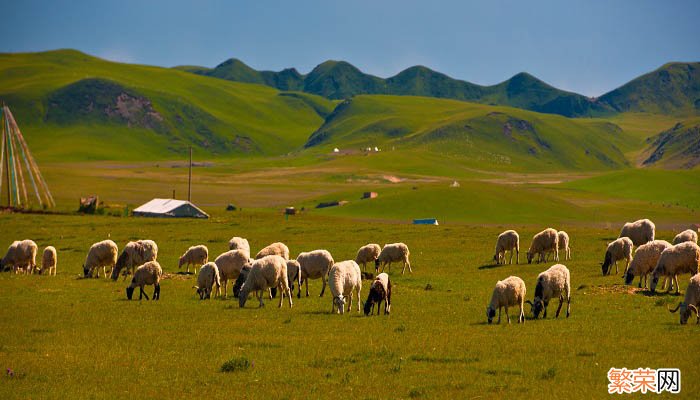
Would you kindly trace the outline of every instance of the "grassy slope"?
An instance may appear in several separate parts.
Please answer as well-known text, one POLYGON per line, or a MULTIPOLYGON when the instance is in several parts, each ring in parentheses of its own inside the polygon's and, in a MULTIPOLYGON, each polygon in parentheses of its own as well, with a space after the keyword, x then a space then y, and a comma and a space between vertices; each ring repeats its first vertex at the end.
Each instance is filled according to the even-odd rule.
MULTIPOLYGON (((691 351, 668 351, 697 338, 696 325, 679 326, 677 315, 668 314, 664 306, 677 304, 679 297, 663 294, 651 297, 622 288, 619 276, 600 277, 599 265, 607 241, 617 235, 618 224, 608 229, 581 228, 565 224, 555 225, 571 234, 573 260, 566 262, 572 273, 572 317, 553 320, 556 302, 551 302, 549 320, 529 320, 523 325, 487 325, 484 312, 495 282, 512 274, 524 278, 531 300, 537 274, 549 265, 489 266, 494 237, 505 228, 457 225, 433 227, 375 223, 360 224, 355 220, 307 216, 284 219, 279 215, 243 212, 207 221, 182 221, 99 217, 0 215, 0 225, 16 227, 12 232, 0 231, 0 245, 5 246, 16 237, 33 237, 41 247, 52 243, 59 251, 58 277, 1 275, 0 352, 4 368, 12 368, 15 377, 2 376, 1 398, 118 398, 133 396, 134 390, 146 398, 196 397, 204 391, 216 398, 230 395, 233 381, 238 397, 472 398, 477 396, 547 398, 562 394, 569 398, 598 398, 606 395, 606 371, 612 367, 680 367, 685 398, 700 390, 696 354, 691 351), (176 259, 190 244, 205 243, 213 255, 226 250, 226 241, 235 234, 248 237, 254 250, 277 239, 286 242, 294 255, 303 250, 327 247, 338 260, 354 257, 356 248, 368 241, 382 243, 401 240, 409 244, 414 274, 402 276, 392 269, 394 286, 392 315, 368 318, 356 315, 330 315, 330 295, 319 298, 320 281, 310 282, 311 297, 297 300, 291 311, 265 299, 266 308, 256 309, 253 299, 242 310, 234 300, 198 301, 192 288, 193 277, 163 280, 160 302, 125 302, 124 282, 76 279, 90 243, 110 237, 121 245, 133 238, 153 238, 160 246, 159 259, 167 273, 177 272, 176 259), (229 374, 219 373, 219 366, 233 357, 245 357, 255 364, 249 371, 229 374)), ((546 217, 536 225, 507 224, 521 233, 521 249, 527 246, 527 238, 554 220, 546 217)), ((675 232, 660 230, 657 235, 669 240, 675 232)), ((369 282, 364 282, 362 299, 366 299, 369 282)))
MULTIPOLYGON (((253 140, 258 153, 267 154, 282 154, 300 146, 308 136, 322 121, 318 113, 303 98, 281 95, 278 91, 265 86, 223 81, 164 68, 107 62, 72 50, 62 50, 42 53, 0 55, 0 97, 9 104, 35 153, 43 160, 104 158, 119 159, 173 158, 179 152, 167 147, 172 138, 159 136, 145 129, 128 129, 124 126, 104 125, 74 125, 62 126, 43 122, 46 111, 46 98, 54 91, 78 80, 88 78, 104 78, 118 83, 145 96, 151 100, 156 110, 170 120, 174 120, 173 104, 185 103, 207 113, 218 121, 209 128, 224 140, 232 140, 237 135, 246 136, 253 140), (93 137, 96 133, 102 137, 100 144, 103 148, 92 153, 88 150, 94 146, 93 137), (54 134, 64 140, 60 146, 56 146, 54 134)), ((329 101, 309 95, 302 95, 321 108, 329 109, 333 106, 329 101)), ((183 154, 188 144, 184 143, 178 154, 183 154)))

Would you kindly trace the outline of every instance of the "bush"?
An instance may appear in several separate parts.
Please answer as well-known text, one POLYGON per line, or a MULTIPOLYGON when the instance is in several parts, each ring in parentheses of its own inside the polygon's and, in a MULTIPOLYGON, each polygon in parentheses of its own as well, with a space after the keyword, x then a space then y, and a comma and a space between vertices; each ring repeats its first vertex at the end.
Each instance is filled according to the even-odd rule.
POLYGON ((246 370, 250 368, 251 364, 247 358, 243 357, 234 358, 227 361, 222 364, 221 368, 221 372, 226 372, 224 373, 242 371, 246 370))

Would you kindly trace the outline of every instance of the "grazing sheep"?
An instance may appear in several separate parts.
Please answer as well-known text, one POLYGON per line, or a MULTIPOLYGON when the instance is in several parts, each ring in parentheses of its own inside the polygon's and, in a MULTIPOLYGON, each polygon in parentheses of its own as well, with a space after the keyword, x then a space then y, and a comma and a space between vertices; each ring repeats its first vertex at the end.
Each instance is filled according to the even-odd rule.
POLYGON ((267 246, 258 252, 255 257, 256 260, 264 257, 270 255, 276 255, 280 256, 286 260, 289 260, 289 255, 290 253, 288 247, 283 243, 279 242, 275 242, 267 246))
POLYGON ((512 264, 513 251, 516 251, 516 264, 519 264, 519 236, 517 232, 513 230, 506 230, 498 236, 495 248, 495 254, 493 258, 497 264, 505 263, 505 255, 508 250, 510 253, 510 257, 509 264, 512 264))
POLYGON ((247 257, 250 258, 250 248, 248 240, 244 238, 238 237, 233 237, 228 243, 230 251, 231 250, 240 250, 247 254, 247 257))
POLYGON ((382 301, 384 301, 384 314, 386 315, 390 313, 391 305, 391 282, 387 273, 381 273, 375 278, 370 287, 369 294, 367 300, 364 304, 364 311, 365 315, 370 315, 373 313, 375 302, 377 305, 377 315, 379 315, 382 301))
POLYGON ((242 269, 245 265, 250 263, 249 255, 244 248, 239 250, 231 250, 220 255, 214 261, 219 271, 221 282, 223 286, 223 297, 227 298, 227 287, 229 279, 235 281, 239 276, 242 269))
POLYGON ((117 260, 118 248, 115 242, 111 240, 103 240, 92 245, 89 251, 83 266, 84 277, 88 278, 92 277, 94 272, 96 274, 95 278, 99 278, 99 269, 101 266, 105 279, 108 275, 106 269, 108 267, 112 270, 116 264, 117 260))
POLYGON ((544 310, 543 318, 547 318, 547 309, 549 301, 553 298, 559 297, 560 303, 555 316, 558 318, 565 298, 567 302, 566 318, 570 317, 570 298, 571 292, 570 273, 567 267, 561 264, 555 264, 547 270, 539 274, 535 291, 534 302, 527 301, 531 306, 534 317, 538 318, 539 314, 544 310))
POLYGON ((220 291, 221 283, 219 270, 216 263, 212 262, 207 262, 200 268, 197 279, 197 285, 193 286, 200 297, 200 300, 205 299, 210 299, 213 290, 213 286, 216 285, 216 290, 215 297, 221 294, 220 291))
POLYGON ((700 274, 696 274, 690 278, 690 282, 687 287, 684 301, 679 303, 677 307, 673 310, 669 309, 670 313, 675 313, 680 307, 680 324, 682 325, 686 324, 693 311, 696 315, 696 324, 700 324, 700 316, 698 309, 700 306, 700 274))
POLYGON ((279 288, 280 294, 280 299, 278 307, 282 307, 284 296, 288 296, 290 309, 293 305, 291 293, 289 288, 287 272, 287 264, 285 259, 278 255, 270 255, 254 261, 251 266, 246 279, 245 283, 241 286, 238 298, 240 308, 244 307, 250 292, 254 292, 259 301, 259 308, 264 306, 262 298, 263 291, 273 287, 279 288))
POLYGON ((623 275, 625 274, 632 259, 632 252, 634 245, 631 239, 627 237, 621 237, 612 242, 609 243, 606 250, 604 262, 602 265, 602 272, 604 276, 610 274, 612 265, 614 264, 616 268, 616 274, 619 272, 618 269, 617 261, 625 259, 626 263, 623 275))
POLYGON ((569 235, 564 231, 559 231, 557 232, 558 236, 558 249, 564 251, 565 259, 566 260, 570 260, 571 258, 570 241, 569 235))
POLYGON ((670 243, 664 240, 654 240, 638 247, 630 263, 625 276, 625 282, 627 285, 631 285, 635 276, 639 276, 639 288, 642 288, 642 280, 644 280, 644 287, 646 287, 648 274, 651 273, 656 265, 661 254, 664 250, 672 246, 670 243))
POLYGON ((356 292, 357 303, 358 312, 360 312, 361 292, 362 283, 361 276, 361 272, 358 264, 352 260, 348 260, 333 264, 329 272, 329 286, 333 296, 332 301, 332 309, 331 313, 333 313, 337 306, 337 312, 344 315, 344 307, 347 299, 349 296, 347 311, 350 312, 353 298, 353 291, 356 292))
POLYGON ((381 251, 379 244, 371 243, 361 247, 358 251, 356 257, 355 262, 363 265, 363 271, 367 270, 366 269, 366 265, 368 262, 373 263, 378 257, 381 251))
POLYGON ((496 314, 496 310, 498 310, 498 324, 501 320, 501 308, 505 308, 505 314, 510 325, 510 318, 508 312, 508 307, 517 305, 520 309, 518 323, 525 323, 524 308, 524 304, 526 296, 526 287, 524 281, 520 278, 516 276, 509 276, 508 278, 497 282, 493 292, 490 304, 486 310, 487 320, 490 325, 496 314))
MULTIPOLYGON (((287 270, 288 282, 292 294, 295 288, 295 282, 300 291, 301 281, 301 268, 300 263, 296 260, 287 260, 287 270)), ((297 296, 300 297, 300 294, 297 296)))
POLYGON ((666 249, 662 252, 657 264, 652 273, 652 282, 649 289, 654 293, 660 276, 665 276, 672 277, 676 290, 676 294, 679 294, 678 277, 679 274, 690 273, 691 276, 697 274, 700 263, 700 248, 695 242, 684 242, 666 249))
POLYGON ((163 272, 161 267, 157 261, 150 261, 138 267, 135 271, 130 285, 126 289, 126 293, 128 300, 132 300, 133 293, 136 286, 140 288, 139 301, 144 295, 148 301, 149 299, 143 288, 147 285, 154 285, 154 291, 152 297, 153 300, 159 300, 160 296, 160 282, 163 272))
POLYGON ((56 276, 57 258, 57 254, 56 249, 52 246, 47 246, 43 251, 41 268, 39 272, 41 274, 48 270, 48 275, 51 276, 51 275, 56 276))
POLYGON ((684 231, 675 236, 673 240, 673 245, 675 245, 684 242, 689 241, 697 243, 698 241, 698 234, 695 230, 691 229, 688 229, 684 231))
POLYGON ((655 239, 655 226, 653 222, 648 219, 642 219, 634 222, 629 222, 625 223, 620 233, 619 238, 626 237, 630 238, 635 246, 639 246, 655 239))
POLYGON ((554 253, 554 260, 557 261, 559 260, 558 250, 559 246, 558 239, 558 235, 557 231, 551 228, 547 228, 533 236, 532 242, 527 253, 528 264, 530 265, 536 253, 538 256, 537 263, 544 262, 546 253, 550 251, 554 253))
POLYGON ((326 279, 328 272, 335 262, 330 252, 326 250, 315 250, 310 252, 301 252, 296 259, 299 263, 300 267, 300 282, 297 297, 300 298, 301 294, 301 284, 305 283, 306 289, 306 296, 309 297, 308 284, 309 279, 322 279, 323 286, 320 295, 322 298, 327 284, 326 279))
POLYGON ((235 281, 232 289, 234 298, 239 298, 240 290, 243 285, 247 279, 247 277, 251 269, 252 262, 243 266, 238 277, 235 281))
POLYGON ((394 243, 392 244, 385 244, 379 255, 375 261, 375 272, 379 272, 379 265, 382 264, 382 271, 383 273, 387 263, 390 271, 392 261, 395 262, 403 261, 403 266, 402 273, 403 275, 407 266, 412 274, 412 270, 409 259, 410 252, 406 244, 402 243, 394 243))
POLYGON ((20 241, 15 241, 10 245, 6 254, 0 262, 0 270, 2 270, 6 267, 11 267, 16 274, 20 273, 32 273, 36 267, 36 256, 38 249, 38 247, 34 241, 27 239, 20 241))
POLYGON ((189 273, 190 264, 194 267, 194 272, 196 272, 197 266, 206 264, 208 261, 208 248, 204 245, 197 245, 189 248, 179 259, 178 270, 184 265, 188 266, 187 267, 186 272, 189 273))
POLYGON ((129 273, 129 272, 134 273, 136 267, 150 261, 154 261, 157 259, 158 251, 158 246, 153 240, 139 240, 137 241, 131 241, 126 244, 118 258, 116 264, 113 269, 111 275, 111 280, 116 280, 118 277, 120 272, 124 269, 124 280, 129 273))

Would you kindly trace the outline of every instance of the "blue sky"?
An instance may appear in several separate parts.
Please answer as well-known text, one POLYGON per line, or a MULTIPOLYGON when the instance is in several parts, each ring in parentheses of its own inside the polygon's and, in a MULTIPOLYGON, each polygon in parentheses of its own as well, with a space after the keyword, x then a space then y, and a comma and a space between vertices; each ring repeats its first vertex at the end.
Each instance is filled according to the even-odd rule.
POLYGON ((595 97, 669 61, 700 61, 700 42, 698 28, 700 1, 438 1, 363 1, 196 1, 67 1, 1 0, 3 17, 0 26, 0 52, 38 51, 60 48, 73 48, 111 60, 165 66, 188 64, 213 67, 228 58, 236 57, 257 69, 279 70, 286 67, 295 67, 304 74, 326 59, 346 60, 368 73, 387 78, 412 65, 424 65, 457 78, 481 84, 494 84, 524 70, 555 86, 595 97))

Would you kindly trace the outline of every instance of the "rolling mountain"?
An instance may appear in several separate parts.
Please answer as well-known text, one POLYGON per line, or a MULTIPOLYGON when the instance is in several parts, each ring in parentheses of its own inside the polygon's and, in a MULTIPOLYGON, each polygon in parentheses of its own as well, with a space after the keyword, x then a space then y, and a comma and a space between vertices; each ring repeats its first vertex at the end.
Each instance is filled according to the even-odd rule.
POLYGON ((700 165, 700 119, 691 120, 677 123, 674 127, 646 140, 647 147, 643 153, 643 165, 648 166, 660 166, 666 168, 679 169, 677 168, 688 169, 693 168, 700 165))

